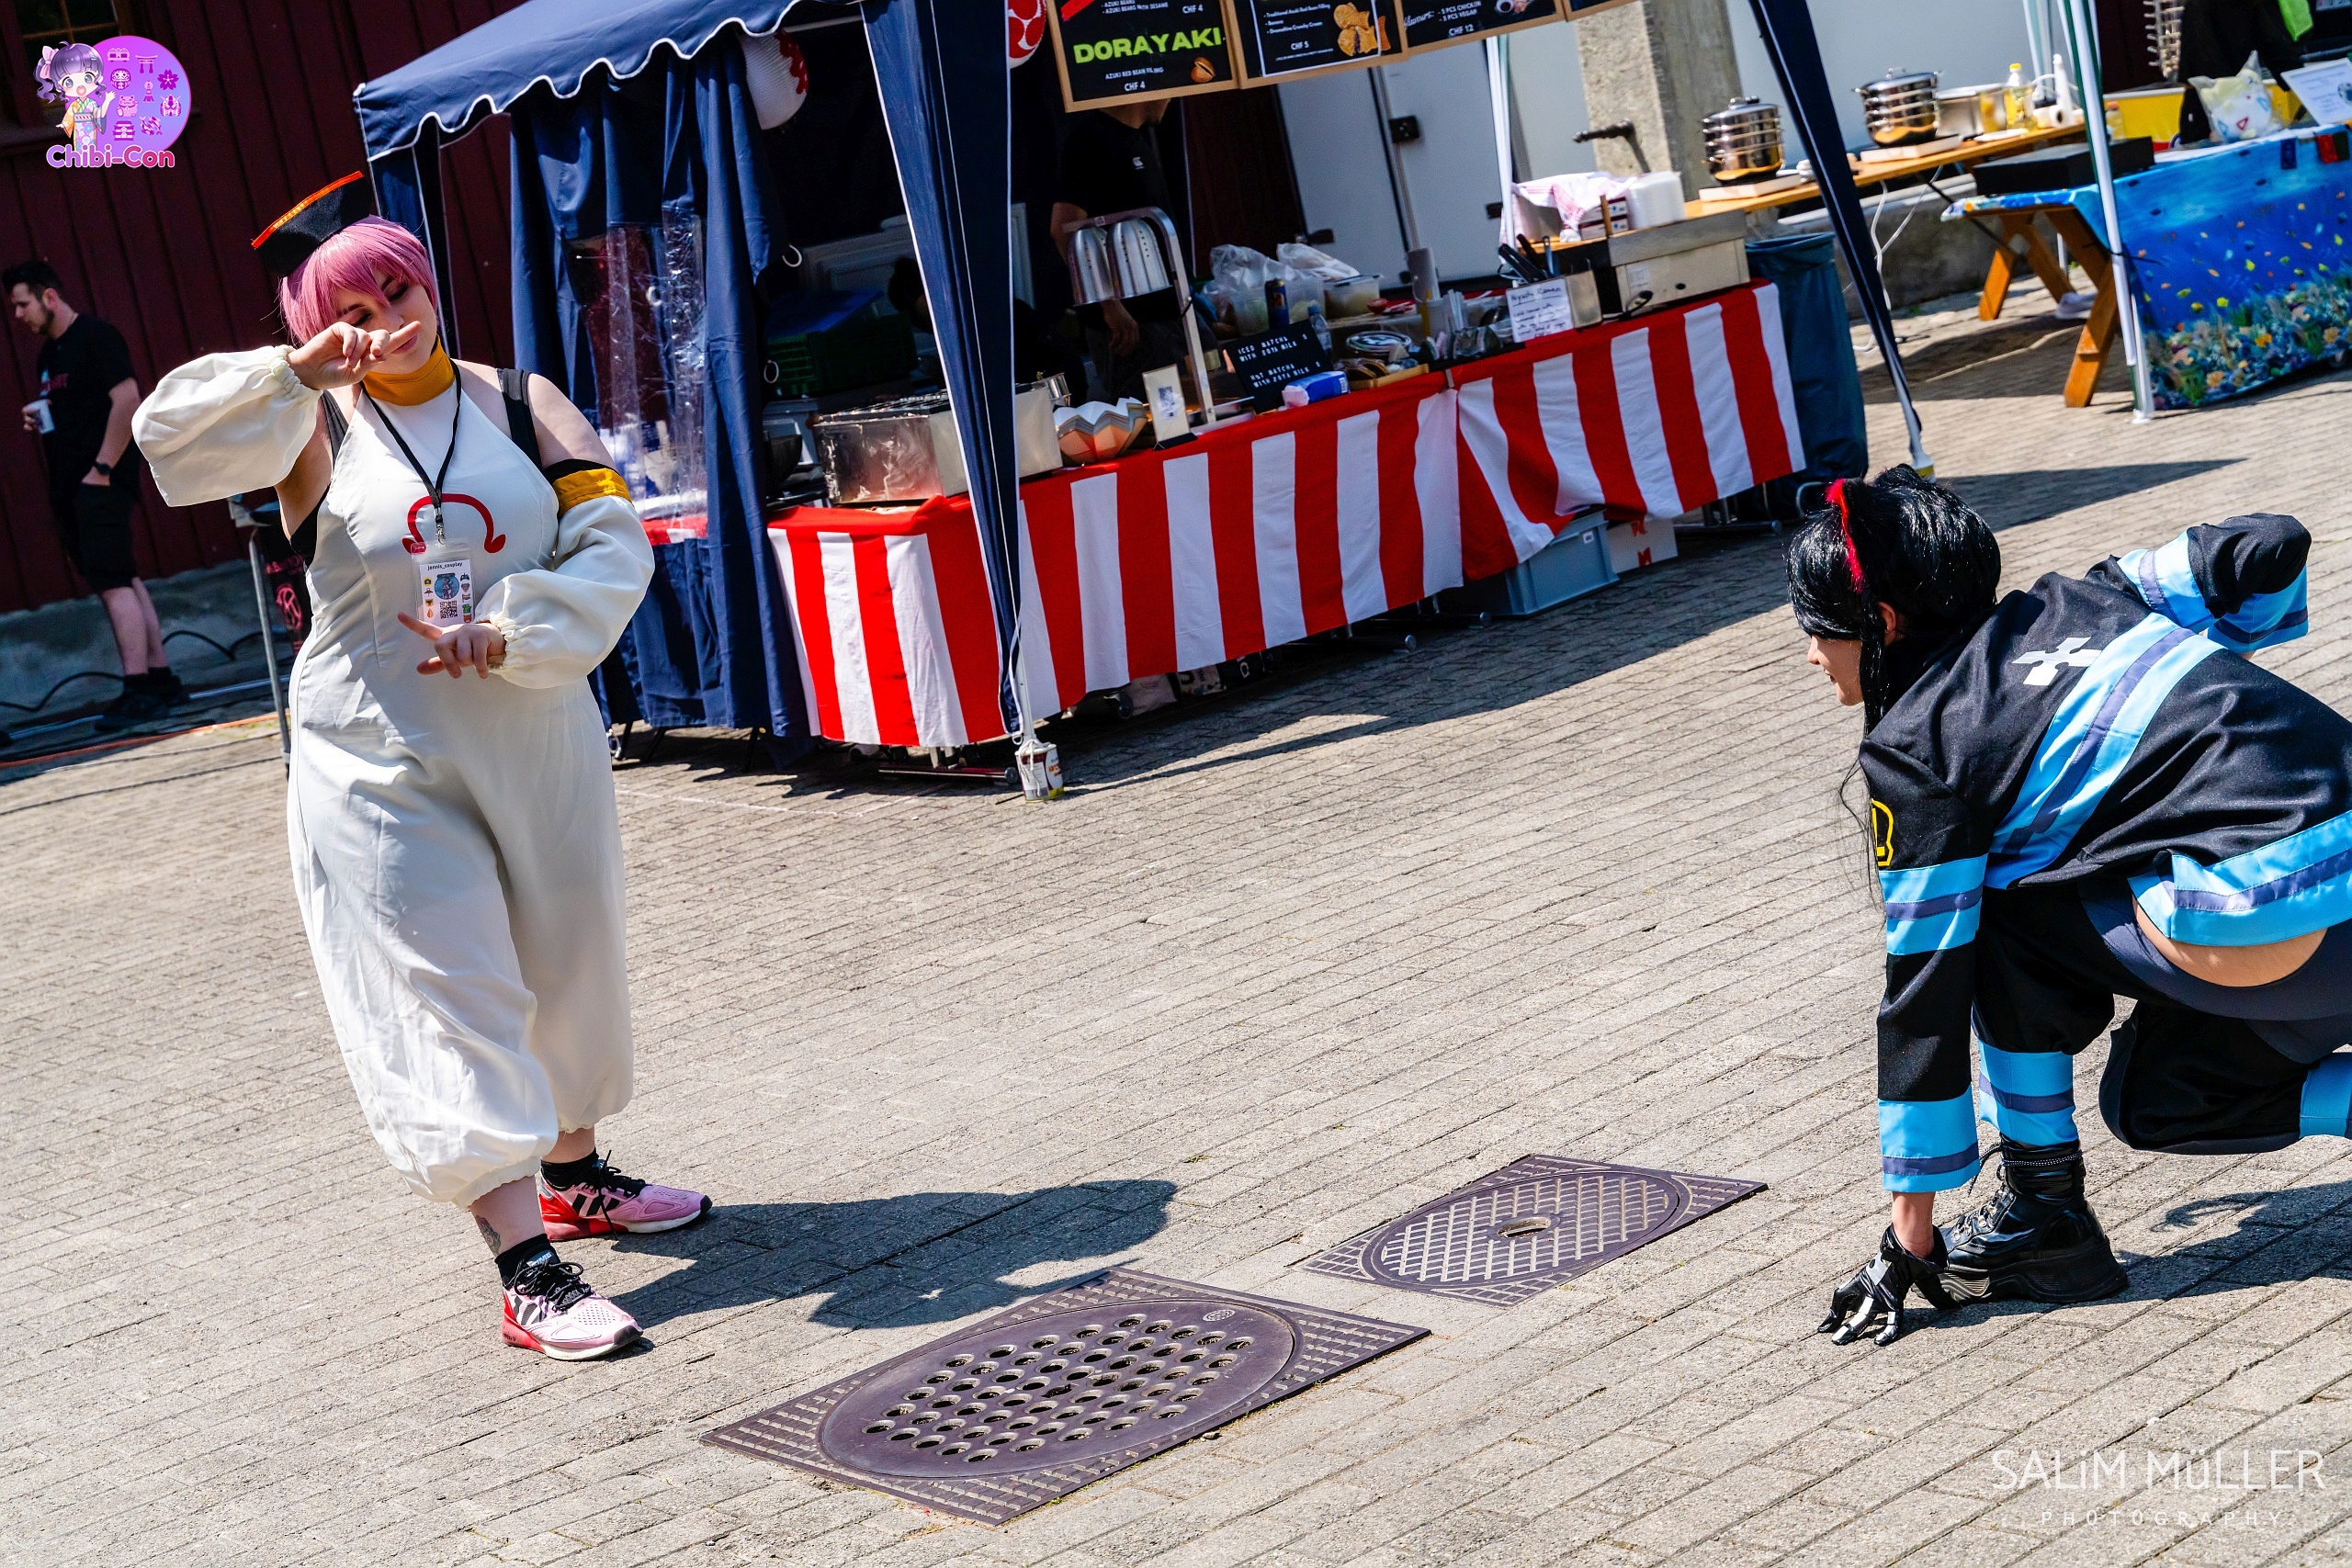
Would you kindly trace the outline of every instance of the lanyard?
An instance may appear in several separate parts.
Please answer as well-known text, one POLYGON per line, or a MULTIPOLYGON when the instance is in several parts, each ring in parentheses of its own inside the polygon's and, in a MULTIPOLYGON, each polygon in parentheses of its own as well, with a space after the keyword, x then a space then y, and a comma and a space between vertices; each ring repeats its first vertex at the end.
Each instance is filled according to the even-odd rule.
POLYGON ((448 446, 437 475, 429 476, 387 413, 368 391, 363 382, 358 389, 361 397, 366 398, 427 491, 433 503, 432 516, 436 544, 446 544, 443 499, 447 476, 453 457, 458 426, 461 417, 466 395, 462 384, 453 378, 452 388, 456 395, 448 446))

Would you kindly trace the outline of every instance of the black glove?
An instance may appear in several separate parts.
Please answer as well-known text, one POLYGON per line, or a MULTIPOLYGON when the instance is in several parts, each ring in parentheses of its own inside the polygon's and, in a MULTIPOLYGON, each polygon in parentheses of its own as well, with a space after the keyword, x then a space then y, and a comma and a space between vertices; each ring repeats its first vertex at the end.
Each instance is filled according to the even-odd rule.
POLYGON ((1815 1331, 1833 1335, 1833 1344, 1847 1345, 1874 1326, 1880 1327, 1873 1343, 1885 1347, 1902 1335, 1906 1327, 1905 1299, 1915 1284, 1928 1302, 1942 1310, 1957 1304, 1943 1288, 1939 1276, 1948 1256, 1941 1232, 1937 1230, 1932 1256, 1924 1259, 1909 1254, 1897 1240, 1890 1224, 1883 1235, 1878 1258, 1834 1291, 1829 1311, 1815 1331))

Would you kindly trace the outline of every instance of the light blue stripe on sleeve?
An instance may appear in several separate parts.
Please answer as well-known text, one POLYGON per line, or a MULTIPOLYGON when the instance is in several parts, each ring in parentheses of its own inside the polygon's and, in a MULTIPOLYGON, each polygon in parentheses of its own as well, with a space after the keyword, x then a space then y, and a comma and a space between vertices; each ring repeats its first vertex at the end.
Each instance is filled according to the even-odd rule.
POLYGON ((1965 1184, 1976 1171, 1980 1159, 1972 1114, 1972 1095, 1964 1093, 1949 1100, 1925 1102, 1879 1101, 1879 1111, 1883 1181, 1889 1191, 1939 1191, 1965 1184))
POLYGON ((2184 532, 2156 550, 2132 550, 2119 563, 2138 587, 2140 593, 2150 608, 2189 630, 2199 630, 2211 624, 2214 618, 2195 579, 2191 562, 2189 536, 2184 532))
POLYGON ((1880 872, 1885 905, 1886 942, 1889 954, 1903 955, 1950 949, 1970 943, 1978 932, 1986 857, 1979 856, 1922 867, 1880 872))
POLYGON ((2168 875, 2143 875, 2131 880, 2135 899, 2159 931, 2172 940, 2208 945, 2244 946, 2279 941, 2322 930, 2352 919, 2352 814, 2346 814, 2208 868, 2175 852, 2168 875))
MULTIPOLYGON (((1889 954, 1899 956, 1958 948, 1974 942, 1981 922, 1981 891, 1952 896, 1951 906, 1901 919, 1893 918, 1891 905, 1885 937, 1889 954)), ((1912 906, 1926 910, 1928 906, 1912 906)))
POLYGON ((2203 634, 2232 651, 2245 653, 2286 643, 2306 635, 2308 629, 2307 573, 2300 573, 2288 588, 2268 593, 2253 595, 2229 615, 2216 620, 2203 634))
POLYGON ((2072 1058, 2059 1053, 2013 1053, 1980 1042, 1984 1071, 1978 1097, 1992 1103, 1994 1125, 2004 1137, 2021 1144, 2041 1145, 2077 1141, 2080 1136, 2075 1123, 2072 1058))
POLYGON ((1988 860, 1982 855, 1916 868, 1879 872, 1883 897, 1889 905, 1917 903, 1982 887, 1988 860))

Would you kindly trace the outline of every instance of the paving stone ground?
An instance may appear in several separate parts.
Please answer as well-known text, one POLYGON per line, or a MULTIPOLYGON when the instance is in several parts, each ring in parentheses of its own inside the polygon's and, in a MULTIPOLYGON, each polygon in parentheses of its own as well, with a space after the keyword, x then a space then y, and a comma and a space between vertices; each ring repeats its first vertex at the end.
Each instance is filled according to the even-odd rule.
MULTIPOLYGON (((6 1203, 0 1245, 0 1561, 48 1564, 1005 1564, 1419 1568, 1424 1564, 2314 1564, 2352 1560, 2352 1155, 2331 1139, 2245 1159, 2134 1156, 2085 1118, 2098 1203, 2132 1271, 2127 1296, 2070 1310, 2005 1304, 1935 1319, 1891 1348, 1834 1348, 1812 1333, 1828 1287, 1866 1256, 1884 1222, 1871 1109, 1880 942, 1860 837, 1835 798, 1858 728, 1803 660, 1768 540, 1671 563, 1533 621, 1443 636, 1418 653, 1334 658, 1226 701, 1074 740, 1065 802, 738 770, 738 749, 682 747, 622 770, 640 1097, 606 1132, 625 1166, 712 1190, 723 1207, 698 1230, 569 1249, 649 1326, 651 1349, 606 1364, 560 1366, 499 1346, 493 1275, 465 1217, 409 1197, 366 1134, 330 1035, 289 894, 274 739, 264 724, 104 753, 0 784, 6 1203), (1430 1337, 1002 1528, 972 1526, 699 1444, 701 1433, 1112 1263, 1430 1326, 1430 1337), (1315 1252, 1525 1153, 1544 1151, 1747 1178, 1770 1190, 1508 1311, 1385 1292, 1298 1269, 1315 1252)), ((2071 412, 2057 398, 2072 333, 2027 304, 1995 331, 1923 325, 1910 351, 1940 470, 1997 525, 2012 583, 2246 508, 2294 511, 2313 527, 2313 635, 2267 660, 2340 706, 2352 701, 2352 564, 2345 498, 2352 376, 2138 425, 2118 394, 2071 412)), ((1878 458, 1902 455, 1883 398, 1871 408, 1878 458)), ((2078 1064, 2086 1109, 2105 1046, 2078 1064)))

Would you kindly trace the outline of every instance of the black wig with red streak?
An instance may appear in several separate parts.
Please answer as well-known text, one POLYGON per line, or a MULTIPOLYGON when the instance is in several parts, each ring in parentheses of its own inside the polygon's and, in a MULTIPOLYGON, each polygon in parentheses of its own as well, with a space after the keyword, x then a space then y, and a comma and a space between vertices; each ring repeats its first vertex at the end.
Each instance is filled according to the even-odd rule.
POLYGON ((1827 502, 1801 527, 1788 549, 1786 562, 1791 601, 1801 627, 1811 637, 1860 642, 1866 728, 1875 728, 1886 703, 1883 620, 1872 607, 1883 603, 1894 608, 1902 636, 1942 639, 1952 633, 1972 629, 1992 613, 1996 599, 2001 557, 1991 529, 1952 492, 1902 465, 1884 471, 1873 481, 1841 479, 1829 486, 1827 502))

